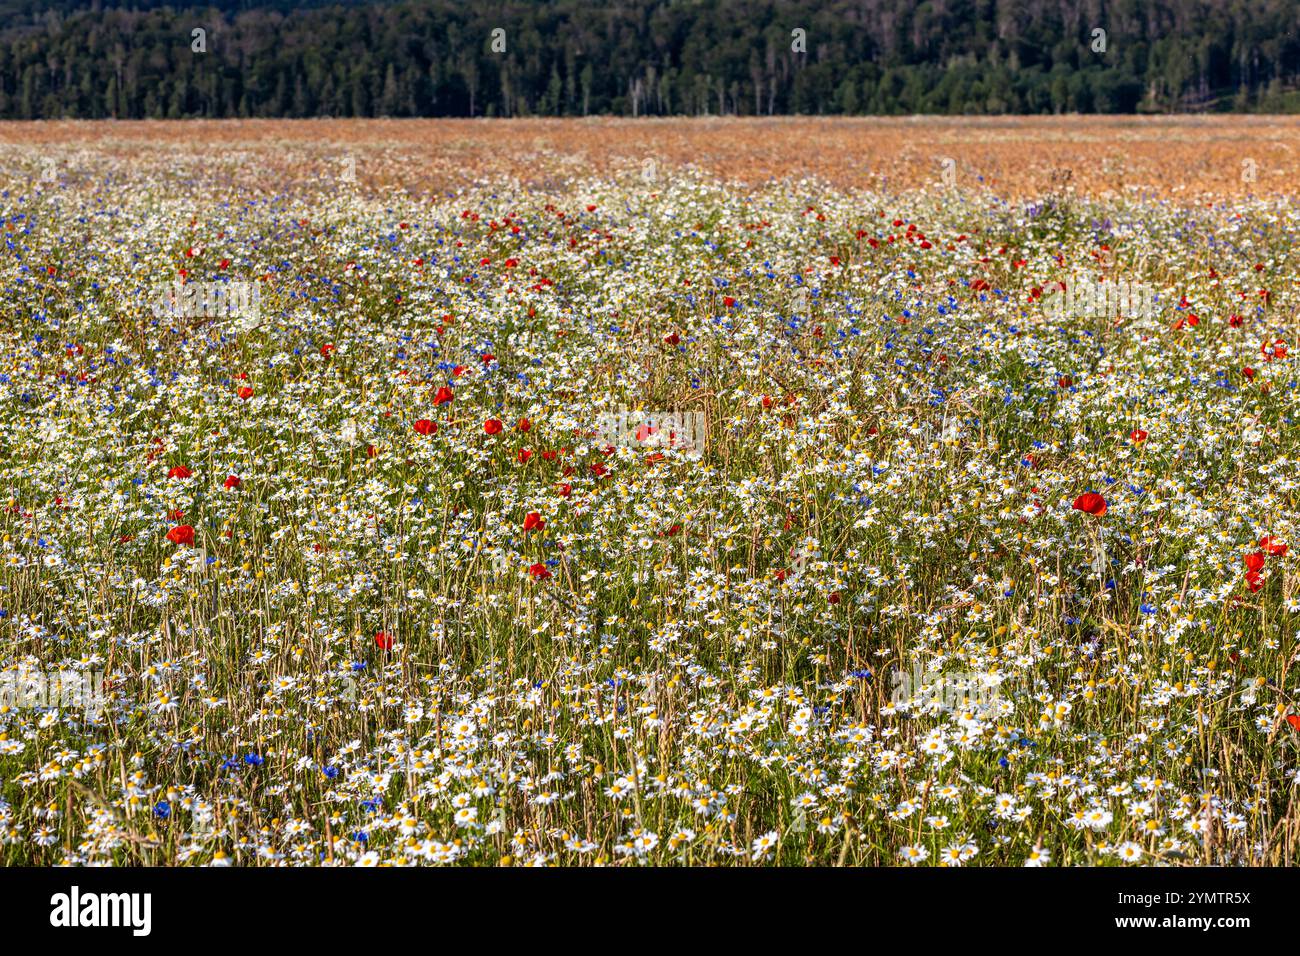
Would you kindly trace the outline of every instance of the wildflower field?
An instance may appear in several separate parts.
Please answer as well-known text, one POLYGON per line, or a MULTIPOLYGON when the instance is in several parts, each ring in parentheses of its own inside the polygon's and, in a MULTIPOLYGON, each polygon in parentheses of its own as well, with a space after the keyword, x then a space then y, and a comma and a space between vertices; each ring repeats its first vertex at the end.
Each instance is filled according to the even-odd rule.
POLYGON ((1060 120, 786 123, 41 124, 0 126, 0 863, 126 865, 1286 865, 1300 853, 1300 584, 1298 121, 1060 120))

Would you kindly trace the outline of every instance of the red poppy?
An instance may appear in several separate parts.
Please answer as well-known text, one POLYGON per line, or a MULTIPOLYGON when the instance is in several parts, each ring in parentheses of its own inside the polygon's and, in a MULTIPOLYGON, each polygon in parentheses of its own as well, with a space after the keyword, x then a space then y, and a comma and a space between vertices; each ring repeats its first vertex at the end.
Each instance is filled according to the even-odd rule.
POLYGON ((779 569, 774 574, 774 578, 779 582, 784 582, 788 576, 788 572, 783 569, 779 569))
POLYGON ((736 304, 737 300, 734 298, 729 296, 725 296, 723 301, 725 308, 733 308, 736 304))
POLYGON ((517 456, 517 462, 521 464, 526 464, 533 455, 534 453, 528 449, 519 449, 517 456))
POLYGON ((1077 497, 1074 501, 1072 507, 1077 510, 1099 517, 1105 514, 1107 509, 1107 503, 1101 495, 1094 492, 1087 492, 1077 497))
POLYGON ((558 493, 560 497, 569 498, 572 492, 572 486, 568 483, 564 483, 558 486, 558 493))
POLYGON ((1244 560, 1248 573, 1257 573, 1262 570, 1265 564, 1265 556, 1262 551, 1258 551, 1245 555, 1244 560))
POLYGON ((253 388, 246 386, 239 388, 237 393, 238 397, 242 400, 250 399, 254 394, 253 388))
POLYGON ((1072 377, 1068 375, 1064 375, 1059 378, 1057 384, 1059 388, 1064 389, 1072 387, 1075 383, 1072 377))
POLYGON ((193 545, 195 540, 195 529, 189 525, 180 525, 171 529, 166 536, 168 540, 175 544, 193 545))
POLYGON ((320 350, 320 354, 325 357, 328 357, 332 352, 336 350, 336 346, 332 344, 328 343, 321 346, 320 350))
POLYGON ((414 424, 414 428, 417 433, 421 435, 427 435, 436 433, 438 427, 436 423, 427 419, 419 419, 414 424))
POLYGON ((608 472, 607 468, 602 462, 591 465, 590 470, 597 478, 604 477, 608 472))
POLYGON ((238 488, 242 483, 240 478, 235 475, 229 475, 225 480, 223 484, 226 489, 231 489, 238 488))
POLYGON ((1260 575, 1256 572, 1248 571, 1246 577, 1248 588, 1252 593, 1256 592, 1263 587, 1263 581, 1260 575))
POLYGON ((376 633, 374 640, 376 645, 381 649, 387 651, 392 649, 394 644, 392 636, 382 631, 376 633))
POLYGON ((672 346, 678 345, 680 341, 680 337, 676 331, 675 331, 664 337, 664 342, 672 346))
POLYGON ((553 576, 544 563, 539 562, 530 565, 529 572, 535 580, 544 580, 553 576))
POLYGON ((1296 731, 1300 731, 1300 715, 1292 714, 1294 715, 1288 715, 1286 719, 1288 724, 1296 731))
POLYGON ((1261 342, 1260 351, 1267 361, 1275 358, 1286 358, 1289 349, 1283 339, 1277 338, 1271 344, 1267 341, 1261 342))
POLYGON ((531 427, 531 423, 529 419, 525 417, 520 419, 516 427, 518 431, 526 433, 530 431, 531 427))
POLYGON ((496 419, 490 419, 484 422, 484 430, 487 435, 495 435, 500 433, 503 429, 503 425, 501 421, 496 419))
POLYGON ((1130 435, 1131 440, 1136 443, 1140 443, 1146 440, 1148 436, 1148 431, 1141 429, 1134 429, 1130 435))
POLYGON ((1256 372, 1252 368, 1247 366, 1242 369, 1242 374, 1248 379, 1252 380, 1255 376, 1256 372))
POLYGON ((1272 556, 1281 556, 1286 554, 1288 550, 1288 545, 1278 542, 1270 535, 1265 535, 1259 541, 1259 547, 1272 556))
POLYGON ((538 512, 530 512, 525 517, 523 524, 523 528, 525 532, 536 530, 541 531, 544 527, 545 523, 538 512))
POLYGON ((449 387, 444 386, 439 388, 435 396, 435 405, 439 405, 452 402, 454 398, 454 394, 449 387))
POLYGON ((185 466, 175 466, 168 471, 168 478, 177 478, 184 479, 192 477, 192 471, 185 466))

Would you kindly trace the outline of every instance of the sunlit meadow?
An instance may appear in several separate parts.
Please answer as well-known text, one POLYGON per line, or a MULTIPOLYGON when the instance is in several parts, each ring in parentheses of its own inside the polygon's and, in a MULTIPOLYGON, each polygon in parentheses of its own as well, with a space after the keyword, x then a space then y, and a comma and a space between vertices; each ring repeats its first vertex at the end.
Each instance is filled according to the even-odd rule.
POLYGON ((925 160, 934 183, 904 190, 819 180, 815 171, 751 181, 633 155, 605 170, 538 154, 538 175, 502 171, 427 191, 394 185, 417 159, 294 142, 238 148, 9 143, 0 154, 0 562, 0 863, 108 865, 1280 865, 1300 853, 1300 681, 1293 671, 1300 629, 1296 198, 1272 188, 1230 196, 1079 190, 1064 171, 1028 196, 987 187, 965 161, 925 160), (194 282, 255 289, 256 314, 230 317, 168 309, 168 291, 194 282), (641 420, 699 423, 692 442, 641 420))

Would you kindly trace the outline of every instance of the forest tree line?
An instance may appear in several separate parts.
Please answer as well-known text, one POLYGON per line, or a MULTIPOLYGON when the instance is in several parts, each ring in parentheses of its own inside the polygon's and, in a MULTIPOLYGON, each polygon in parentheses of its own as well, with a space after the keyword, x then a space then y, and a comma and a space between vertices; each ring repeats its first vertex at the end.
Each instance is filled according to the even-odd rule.
POLYGON ((1295 0, 841 0, 490 0, 407 0, 369 4, 245 0, 192 7, 138 0, 129 6, 61 0, 0 0, 0 118, 363 117, 657 115, 1118 113, 1194 111, 1300 112, 1300 31, 1295 0))

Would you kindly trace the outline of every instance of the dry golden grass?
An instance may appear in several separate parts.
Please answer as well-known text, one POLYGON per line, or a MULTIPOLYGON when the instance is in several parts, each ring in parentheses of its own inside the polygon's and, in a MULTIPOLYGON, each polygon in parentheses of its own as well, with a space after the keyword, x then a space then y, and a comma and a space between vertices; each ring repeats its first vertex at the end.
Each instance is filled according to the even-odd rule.
POLYGON ((1093 196, 1145 190, 1176 200, 1294 192, 1300 179, 1300 118, 1251 116, 1069 117, 672 119, 389 120, 48 122, 0 124, 0 146, 101 150, 127 158, 144 158, 164 145, 192 153, 197 161, 220 165, 224 156, 246 153, 257 176, 339 175, 345 155, 355 158, 357 179, 363 185, 419 192, 441 190, 503 174, 535 185, 586 172, 652 171, 661 176, 683 165, 746 184, 787 177, 817 177, 837 186, 904 191, 940 183, 945 158, 955 161, 956 184, 1013 200, 1065 188, 1093 196))

